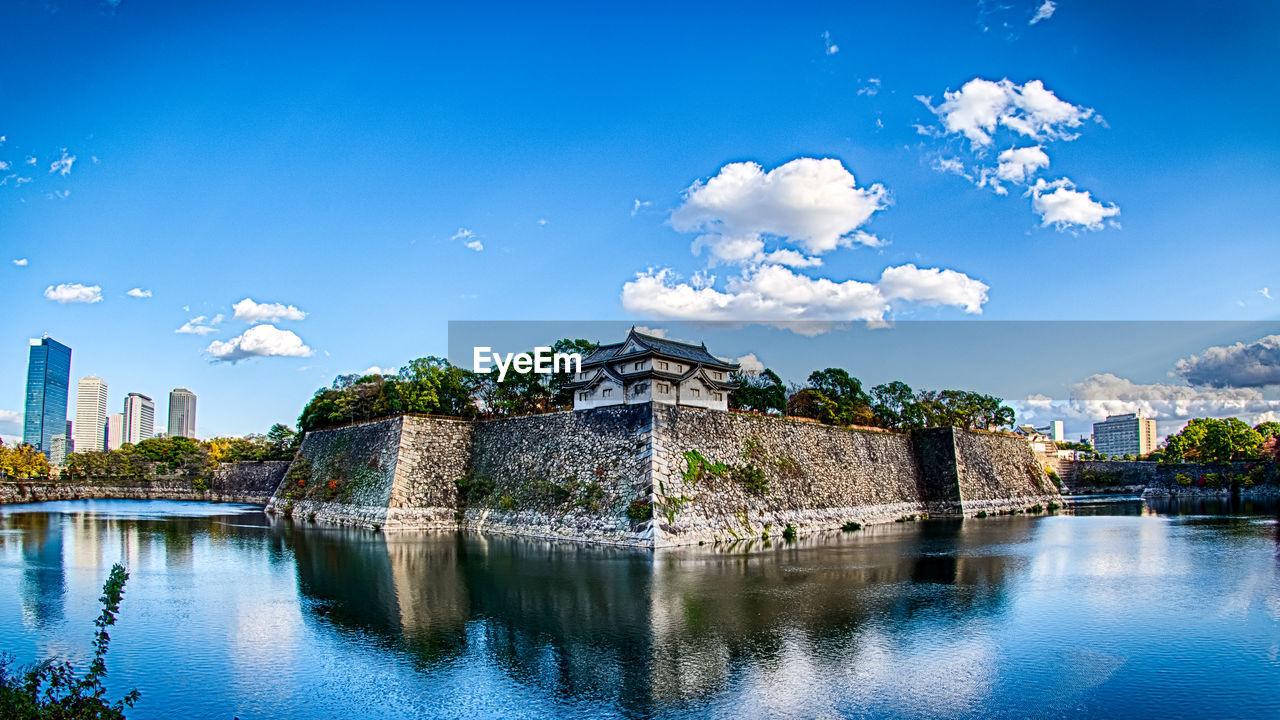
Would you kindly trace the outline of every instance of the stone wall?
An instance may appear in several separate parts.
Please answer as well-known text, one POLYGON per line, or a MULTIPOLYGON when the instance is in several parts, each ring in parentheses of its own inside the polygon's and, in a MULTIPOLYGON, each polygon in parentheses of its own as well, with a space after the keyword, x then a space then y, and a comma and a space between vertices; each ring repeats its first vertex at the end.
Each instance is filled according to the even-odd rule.
POLYGON ((1162 463, 1143 461, 1114 461, 1089 460, 1063 463, 1063 484, 1071 494, 1134 492, 1152 496, 1175 495, 1226 495, 1238 489, 1242 493, 1261 496, 1275 494, 1280 484, 1276 465, 1268 462, 1239 462, 1206 464, 1194 463, 1162 463))
POLYGON ((105 499, 178 500, 265 504, 272 496, 289 466, 289 461, 221 463, 214 471, 206 489, 197 489, 192 478, 183 475, 155 476, 147 478, 117 477, 57 480, 7 480, 0 483, 0 504, 9 504, 60 500, 105 499))
POLYGON ((799 533, 836 529, 849 522, 876 523, 925 514, 956 514, 1030 507, 1060 498, 1024 441, 1010 436, 940 429, 911 434, 834 427, 787 419, 663 405, 637 404, 470 423, 427 417, 401 417, 309 433, 267 510, 296 518, 390 529, 463 527, 484 531, 649 547, 779 536, 789 524, 799 533))
POLYGON ((464 498, 463 524, 479 530, 620 544, 647 544, 652 534, 647 525, 633 524, 626 513, 632 502, 649 498, 650 491, 651 404, 607 407, 588 411, 569 411, 475 423, 471 476, 479 489, 464 498))
POLYGON ((924 480, 908 434, 846 429, 778 418, 659 405, 654 412, 653 465, 653 494, 655 545, 726 541, 770 535, 778 538, 789 523, 801 531, 838 528, 848 521, 881 522, 928 511, 922 492, 924 480), (691 456, 695 451, 709 464, 707 468, 691 470, 691 456), (715 465, 725 465, 725 470, 712 471, 715 465))
POLYGON ((966 514, 1026 508, 1038 504, 1043 505, 1061 501, 1060 491, 1049 479, 1041 463, 1024 438, 1000 434, 943 428, 932 432, 952 435, 956 447, 958 483, 961 511, 966 514))
POLYGON ((270 513, 336 523, 381 527, 386 521, 390 505, 404 417, 397 417, 362 424, 307 433, 299 452, 266 509, 270 513))

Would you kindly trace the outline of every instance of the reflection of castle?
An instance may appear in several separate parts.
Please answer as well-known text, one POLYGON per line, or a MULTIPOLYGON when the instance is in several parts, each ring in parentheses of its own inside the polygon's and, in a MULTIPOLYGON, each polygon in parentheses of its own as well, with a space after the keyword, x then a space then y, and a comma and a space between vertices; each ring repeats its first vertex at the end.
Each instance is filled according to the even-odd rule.
POLYGON ((833 672, 873 661, 860 654, 868 647, 887 644, 877 636, 918 617, 942 615, 958 626, 984 621, 1004 603, 1003 586, 1009 559, 998 554, 966 553, 966 546, 1016 544, 1030 527, 1021 523, 938 523, 911 526, 895 525, 867 528, 855 542, 829 537, 789 544, 783 549, 755 545, 722 554, 690 549, 653 555, 622 548, 598 548, 538 540, 449 533, 389 536, 359 531, 302 532, 292 536, 301 590, 313 599, 311 620, 371 630, 430 665, 471 653, 484 653, 476 659, 550 695, 609 698, 627 714, 645 715, 674 702, 688 701, 722 689, 738 674, 762 671, 770 660, 798 647, 815 663, 833 663, 833 672))
POLYGON ((580 410, 604 406, 653 402, 723 410, 728 410, 728 393, 738 385, 731 377, 740 365, 712 356, 704 344, 695 345, 642 334, 633 328, 622 342, 600 346, 584 359, 574 381, 566 387, 574 392, 574 410, 580 410))

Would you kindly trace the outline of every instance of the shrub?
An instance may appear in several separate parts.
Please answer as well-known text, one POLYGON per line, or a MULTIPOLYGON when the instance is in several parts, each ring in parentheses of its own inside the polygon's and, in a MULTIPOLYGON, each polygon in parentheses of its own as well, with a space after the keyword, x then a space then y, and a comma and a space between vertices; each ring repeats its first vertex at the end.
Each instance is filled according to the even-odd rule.
POLYGON ((464 476, 456 480, 456 484, 462 504, 479 504, 492 495, 495 489, 493 481, 484 476, 476 474, 472 471, 468 471, 464 476))
POLYGON ((1055 487, 1061 490, 1062 486, 1062 481, 1058 474, 1052 468, 1046 467, 1045 469, 1048 477, 1055 487))
POLYGON ((591 512, 597 512, 604 497, 604 491, 602 485, 596 481, 592 481, 585 486, 577 504, 582 508, 591 512))
POLYGON ((1184 486, 1188 486, 1192 484, 1192 478, 1184 473, 1177 473, 1175 477, 1175 481, 1180 485, 1184 486))
POLYGON ((94 655, 87 672, 82 678, 77 678, 71 663, 48 660, 29 667, 17 675, 10 675, 7 659, 0 660, 0 717, 8 718, 74 720, 123 720, 125 707, 133 707, 139 697, 138 690, 131 691, 113 704, 102 698, 105 693, 102 681, 106 674, 105 658, 110 639, 107 629, 115 623, 128 573, 119 563, 112 566, 99 601, 103 609, 95 622, 94 655))
POLYGON ((193 489, 198 492, 207 492, 209 489, 209 484, 207 479, 203 477, 197 477, 193 480, 192 485, 193 489))
POLYGON ((849 521, 844 524, 841 529, 845 532, 854 532, 860 530, 862 527, 861 523, 854 521, 849 521))
POLYGON ((1048 512, 1052 513, 1059 509, 1061 506, 1055 502, 1051 501, 1047 507, 1048 512))
POLYGON ((1223 476, 1218 473, 1209 473, 1204 476, 1205 484, 1209 487, 1216 489, 1220 489, 1223 484, 1223 476))
POLYGON ((1038 514, 1044 511, 1044 507, 1038 503, 1028 508, 1027 507, 1027 513, 1038 514))
POLYGON ((794 525, 788 522, 783 531, 782 537, 786 540, 792 540, 796 537, 797 531, 794 525))
POLYGON ((724 463, 711 463, 696 450, 684 452, 687 468, 683 475, 684 482, 690 486, 696 485, 698 481, 708 476, 723 476, 729 469, 724 463))
POLYGON ((762 469, 748 463, 741 466, 732 466, 730 470, 731 476, 734 480, 742 483, 747 492, 753 495, 760 496, 767 494, 769 487, 768 479, 762 469))
POLYGON ((628 507, 627 512, 627 516, 633 525, 638 525, 652 519, 653 515, 653 508, 651 503, 646 499, 641 500, 640 499, 631 501, 628 507))
POLYGON ((989 515, 988 514, 986 510, 981 510, 976 513, 975 517, 980 518, 985 518, 989 515))
POLYGON ((499 509, 505 512, 509 512, 515 510, 515 500, 509 495, 503 495, 499 500, 499 509))

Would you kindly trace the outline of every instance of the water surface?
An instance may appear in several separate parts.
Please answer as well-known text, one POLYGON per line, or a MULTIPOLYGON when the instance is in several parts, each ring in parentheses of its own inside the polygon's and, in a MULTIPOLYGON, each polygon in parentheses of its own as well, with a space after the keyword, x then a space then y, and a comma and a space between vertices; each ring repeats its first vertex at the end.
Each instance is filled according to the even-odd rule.
POLYGON ((0 507, 0 646, 24 662, 51 656, 86 660, 101 585, 112 562, 124 561, 131 573, 108 661, 113 694, 137 687, 143 696, 130 718, 312 718, 495 717, 499 718, 902 717, 1004 718, 1097 716, 1183 718, 1280 716, 1280 530, 1275 503, 1141 501, 1094 498, 1070 515, 896 524, 788 543, 648 552, 463 533, 384 534, 272 521, 257 507, 174 502, 82 501, 0 507))

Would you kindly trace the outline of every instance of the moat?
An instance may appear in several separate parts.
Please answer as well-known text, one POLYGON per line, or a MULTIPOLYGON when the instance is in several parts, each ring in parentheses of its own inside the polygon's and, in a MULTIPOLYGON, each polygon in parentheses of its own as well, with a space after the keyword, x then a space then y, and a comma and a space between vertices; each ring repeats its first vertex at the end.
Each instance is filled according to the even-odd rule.
POLYGON ((379 533, 271 519, 255 506, 161 501, 73 501, 0 507, 0 648, 24 663, 54 654, 85 662, 102 581, 113 562, 124 561, 131 572, 108 660, 111 695, 136 687, 143 695, 131 718, 360 718, 1027 717, 1276 717, 1280 707, 1280 513, 1275 502, 1086 500, 1068 514, 899 523, 784 542, 648 551, 469 533, 379 533))

